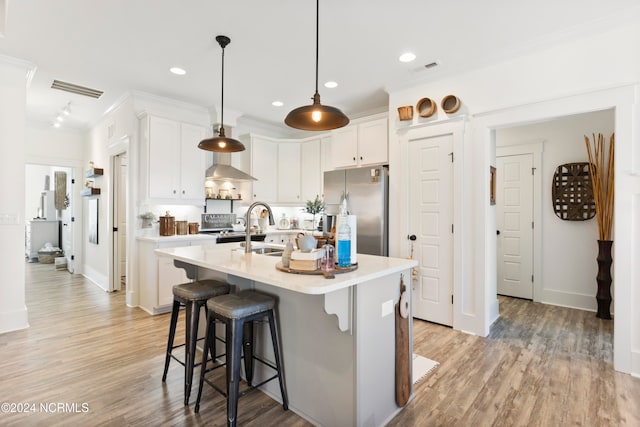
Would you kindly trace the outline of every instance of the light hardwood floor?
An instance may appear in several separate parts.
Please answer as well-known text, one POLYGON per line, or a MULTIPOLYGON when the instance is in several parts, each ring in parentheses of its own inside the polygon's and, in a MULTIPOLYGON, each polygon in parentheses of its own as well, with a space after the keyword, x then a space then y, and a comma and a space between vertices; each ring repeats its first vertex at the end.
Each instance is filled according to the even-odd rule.
MULTIPOLYGON (((0 402, 14 402, 16 410, 35 403, 35 413, 0 413, 0 426, 131 425, 225 425, 225 400, 210 388, 205 388, 200 414, 192 413, 197 389, 194 385, 191 406, 182 406, 183 367, 173 362, 165 385, 161 381, 169 315, 151 316, 139 309, 126 307, 123 293, 106 294, 82 277, 55 270, 52 265, 27 264, 26 298, 31 328, 0 335, 0 402)), ((414 321, 414 351, 442 364, 416 386, 416 398, 389 424, 394 426, 573 425, 640 425, 640 380, 612 371, 612 323, 596 319, 594 314, 501 297, 502 317, 494 326, 488 338, 476 337, 422 321, 414 321)), ((239 424, 249 426, 308 426, 307 422, 257 391, 240 399, 239 424)), ((184 337, 182 318, 176 337, 184 337)))

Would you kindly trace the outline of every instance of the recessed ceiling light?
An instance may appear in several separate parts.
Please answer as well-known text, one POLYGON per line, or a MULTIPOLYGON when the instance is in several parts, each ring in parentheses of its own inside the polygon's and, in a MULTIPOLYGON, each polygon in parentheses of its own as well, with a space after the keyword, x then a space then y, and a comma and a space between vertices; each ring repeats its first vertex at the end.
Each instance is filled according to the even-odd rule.
POLYGON ((282 107, 284 105, 282 101, 277 101, 277 100, 272 102, 272 105, 276 107, 282 107))
POLYGON ((60 122, 64 121, 64 117, 62 115, 58 115, 56 118, 57 121, 60 122))
POLYGON ((399 61, 404 62, 410 62, 416 59, 416 55, 410 52, 406 52, 399 56, 399 61))
POLYGON ((173 67, 169 69, 170 72, 176 75, 184 75, 186 74, 186 70, 182 69, 184 68, 177 67, 173 67))
POLYGON ((53 125, 55 128, 60 128, 60 126, 61 126, 59 122, 54 122, 53 125))
POLYGON ((338 86, 338 83, 334 81, 329 81, 324 84, 324 86, 327 88, 334 88, 338 86))

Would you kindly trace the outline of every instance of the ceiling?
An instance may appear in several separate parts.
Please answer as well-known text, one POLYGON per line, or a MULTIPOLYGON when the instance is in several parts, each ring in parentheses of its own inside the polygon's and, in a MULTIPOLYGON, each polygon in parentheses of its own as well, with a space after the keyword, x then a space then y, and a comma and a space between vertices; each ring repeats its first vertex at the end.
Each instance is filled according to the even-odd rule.
MULTIPOLYGON (((292 108, 311 103, 315 81, 315 2, 311 0, 247 0, 241 1, 187 0, 118 0, 100 1, 74 0, 0 0, 0 54, 31 61, 37 68, 26 98, 28 123, 49 126, 68 102, 72 111, 64 126, 76 129, 89 129, 127 91, 140 91, 216 109, 220 105, 221 50, 214 37, 222 33, 232 39, 225 51, 225 110, 242 114, 243 118, 280 128, 283 133, 292 132, 282 122, 292 108), (99 100, 51 89, 52 80, 56 79, 104 91, 99 100), (176 76, 167 71, 174 65, 186 69, 186 76, 176 76), (272 107, 273 100, 283 101, 284 107, 272 107)), ((323 104, 336 106, 352 118, 387 110, 388 89, 397 89, 483 66, 596 31, 604 31, 638 13, 638 0, 539 0, 535 1, 483 0, 436 1, 432 0, 321 0, 320 5, 320 92, 323 104), (398 56, 407 51, 415 52, 417 59, 410 63, 399 63, 398 56), (328 80, 338 81, 339 87, 330 90, 321 85, 328 80), (427 69, 423 65, 438 60, 439 67, 427 69)))

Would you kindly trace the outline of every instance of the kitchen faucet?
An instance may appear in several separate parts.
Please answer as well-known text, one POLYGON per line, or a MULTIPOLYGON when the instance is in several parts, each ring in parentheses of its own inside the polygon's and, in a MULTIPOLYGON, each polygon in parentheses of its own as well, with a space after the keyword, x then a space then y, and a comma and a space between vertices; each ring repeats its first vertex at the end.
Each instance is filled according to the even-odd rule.
POLYGON ((251 253, 252 249, 251 246, 250 223, 251 225, 250 219, 253 208, 259 205, 261 205, 267 209, 269 218, 269 225, 275 225, 275 222, 272 211, 269 205, 264 202, 258 201, 251 204, 247 210, 245 220, 245 231, 246 235, 245 240, 245 253, 251 253))

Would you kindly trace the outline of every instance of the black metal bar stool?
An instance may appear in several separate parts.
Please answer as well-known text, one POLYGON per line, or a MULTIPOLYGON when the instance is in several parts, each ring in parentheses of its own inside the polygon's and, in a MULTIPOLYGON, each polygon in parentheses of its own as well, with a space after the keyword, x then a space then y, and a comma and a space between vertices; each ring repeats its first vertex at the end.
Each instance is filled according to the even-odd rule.
POLYGON ((282 374, 282 367, 276 330, 274 311, 275 301, 273 297, 254 291, 247 290, 232 294, 222 295, 208 300, 207 331, 205 338, 205 349, 216 339, 210 331, 215 327, 216 319, 226 324, 226 372, 227 390, 222 390, 211 381, 205 377, 206 373, 218 368, 221 364, 207 369, 207 355, 203 354, 199 386, 195 410, 198 414, 204 381, 227 398, 227 426, 236 426, 238 401, 240 397, 270 381, 278 378, 284 410, 288 410, 288 400, 282 374), (275 361, 275 366, 253 354, 252 331, 253 321, 268 318, 275 361), (275 370, 275 375, 255 385, 251 384, 253 358, 275 370), (240 381, 240 364, 243 345, 245 340, 245 349, 244 356, 249 388, 240 393, 239 389, 240 381))
MULTIPOLYGON (((194 366, 195 358, 195 354, 200 310, 203 306, 207 312, 206 301, 210 298, 229 293, 230 288, 228 284, 217 280, 202 280, 193 282, 176 285, 172 288, 174 297, 163 376, 161 381, 165 382, 171 358, 172 358, 185 367, 184 394, 184 404, 188 405, 191 389, 194 366), (179 311, 181 306, 185 306, 185 318, 186 322, 185 343, 173 346, 179 311), (174 349, 185 345, 185 351, 184 362, 171 353, 174 349)), ((215 358, 215 329, 214 332, 214 344, 204 348, 212 348, 211 357, 215 358)), ((203 353, 207 359, 206 349, 203 353)))

